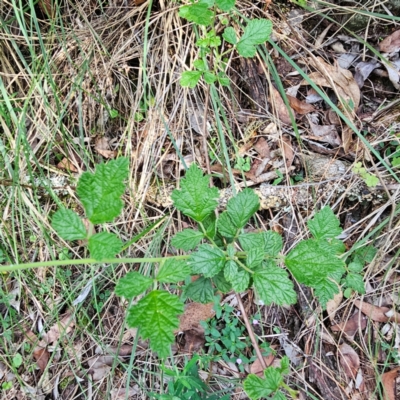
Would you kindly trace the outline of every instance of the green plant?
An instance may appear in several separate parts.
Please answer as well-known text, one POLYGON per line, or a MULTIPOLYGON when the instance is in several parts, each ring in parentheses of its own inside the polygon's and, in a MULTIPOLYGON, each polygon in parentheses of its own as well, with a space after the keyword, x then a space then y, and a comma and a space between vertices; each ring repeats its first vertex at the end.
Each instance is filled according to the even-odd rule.
POLYGON ((363 167, 361 162, 356 162, 358 163, 355 163, 353 168, 352 171, 356 174, 360 175, 360 176, 365 182, 368 187, 374 187, 379 183, 379 179, 374 175, 370 173, 363 167))
POLYGON ((215 27, 217 21, 221 22, 224 26, 230 22, 222 13, 227 13, 235 20, 234 5, 235 7, 235 0, 200 0, 192 4, 182 6, 179 11, 179 15, 189 21, 194 22, 200 32, 196 44, 200 50, 200 57, 193 62, 194 70, 183 72, 180 81, 181 86, 186 87, 194 88, 202 77, 207 84, 212 84, 216 82, 224 86, 229 86, 229 79, 225 73, 226 65, 226 56, 235 49, 242 57, 253 57, 256 52, 256 45, 264 43, 268 40, 272 31, 272 25, 271 21, 264 19, 254 19, 249 21, 243 30, 243 34, 238 38, 236 31, 232 26, 226 27, 221 37, 217 32, 215 27), (222 38, 232 47, 220 54, 220 49, 222 42, 222 38), (210 55, 209 60, 206 55, 210 55))
MULTIPOLYGON (((87 230, 78 215, 69 209, 61 208, 53 215, 52 226, 64 240, 86 240, 91 258, 67 261, 69 265, 103 263, 156 263, 148 277, 134 270, 127 273, 117 284, 115 290, 117 295, 130 299, 141 298, 128 309, 127 322, 130 327, 137 327, 143 339, 150 339, 150 346, 162 359, 170 355, 170 345, 174 340, 174 332, 179 326, 179 314, 183 313, 183 297, 200 302, 212 302, 216 292, 227 292, 233 290, 239 293, 253 287, 260 304, 295 304, 296 293, 288 272, 300 283, 312 287, 322 306, 339 291, 339 284, 345 271, 345 262, 339 257, 345 250, 343 243, 335 238, 342 233, 339 221, 329 207, 324 207, 307 222, 312 238, 300 242, 285 256, 280 254, 283 246, 282 237, 274 231, 262 231, 246 233, 243 229, 259 208, 259 198, 252 189, 245 189, 228 201, 226 209, 217 216, 215 211, 218 206, 219 190, 215 187, 209 187, 209 178, 194 164, 188 169, 179 189, 174 190, 171 197, 177 209, 197 223, 198 229, 185 229, 173 236, 171 246, 190 254, 152 258, 114 258, 119 253, 129 246, 129 242, 123 246, 121 239, 106 231, 95 232, 95 225, 111 222, 120 214, 123 204, 121 197, 125 189, 124 181, 128 175, 128 160, 122 157, 104 164, 98 165, 94 173, 84 172, 77 185, 77 193, 83 205, 89 224, 87 230), (200 275, 199 279, 183 286, 183 294, 181 298, 165 289, 163 285, 188 281, 189 275, 200 275)), ((63 259, 48 262, 20 264, 0 267, 0 271, 7 271, 52 265, 63 265, 63 259)), ((245 387, 252 387, 250 382, 245 387)))
POLYGON ((250 163, 250 158, 248 157, 237 157, 237 160, 235 165, 233 167, 241 171, 246 172, 250 171, 251 166, 250 163))

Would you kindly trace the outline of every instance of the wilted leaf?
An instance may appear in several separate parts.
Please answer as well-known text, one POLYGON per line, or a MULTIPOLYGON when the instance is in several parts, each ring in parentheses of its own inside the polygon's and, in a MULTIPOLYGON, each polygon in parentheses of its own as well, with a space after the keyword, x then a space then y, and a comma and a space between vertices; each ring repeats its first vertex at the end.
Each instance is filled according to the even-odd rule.
POLYGON ((397 30, 390 35, 386 37, 383 41, 379 43, 379 48, 381 52, 385 53, 389 53, 398 52, 400 49, 400 30, 397 30))
MULTIPOLYGON (((263 373, 264 369, 258 357, 250 366, 250 373, 255 374, 261 378, 263 377, 263 373)), ((264 357, 263 356, 266 367, 267 367, 271 366, 274 361, 275 357, 272 353, 269 355, 264 357)))
POLYGON ((285 124, 291 124, 290 114, 289 113, 288 109, 283 100, 278 90, 272 85, 270 85, 271 91, 270 97, 270 101, 274 110, 275 113, 281 121, 285 124))
POLYGON ((398 400, 398 395, 397 391, 396 382, 399 379, 400 367, 397 367, 388 372, 384 373, 382 376, 382 382, 384 389, 385 393, 384 394, 384 400, 398 400))
POLYGON ((360 362, 359 357, 355 350, 349 345, 344 343, 339 346, 339 356, 340 363, 347 377, 354 380, 356 379, 357 373, 360 367, 360 362))
POLYGON ((344 321, 337 324, 331 326, 331 330, 334 332, 344 332, 347 336, 352 337, 358 332, 364 330, 367 324, 367 319, 361 312, 357 310, 350 318, 344 321))
POLYGON ((394 312, 391 308, 387 307, 381 307, 375 306, 371 304, 357 300, 355 300, 354 305, 361 310, 361 312, 374 321, 379 322, 400 322, 400 313, 394 312))
POLYGON ((114 150, 110 150, 109 142, 109 138, 102 136, 104 137, 97 137, 95 141, 95 145, 94 147, 95 151, 107 159, 111 158, 111 159, 116 157, 117 153, 118 152, 114 150))
POLYGON ((334 298, 328 301, 326 306, 326 310, 330 321, 333 321, 336 314, 338 308, 341 303, 341 302, 343 298, 343 294, 341 290, 340 292, 334 295, 334 298))
POLYGON ((315 111, 315 109, 313 105, 301 100, 297 99, 297 98, 287 94, 287 97, 290 105, 297 113, 302 115, 305 114, 315 111))
POLYGON ((309 121, 310 127, 314 136, 307 136, 310 138, 318 141, 325 142, 333 146, 333 147, 337 147, 341 145, 341 140, 338 134, 337 129, 335 125, 317 125, 309 121))

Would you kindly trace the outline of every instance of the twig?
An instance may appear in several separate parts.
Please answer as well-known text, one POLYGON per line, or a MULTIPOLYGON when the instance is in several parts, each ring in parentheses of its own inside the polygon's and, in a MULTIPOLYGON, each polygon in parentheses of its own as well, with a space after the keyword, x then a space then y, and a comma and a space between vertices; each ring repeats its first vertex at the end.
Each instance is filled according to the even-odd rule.
POLYGON ((267 366, 263 357, 252 328, 245 310, 241 299, 240 294, 236 294, 236 295, 241 313, 242 313, 246 328, 250 337, 252 344, 256 352, 258 358, 260 362, 263 369, 267 369, 267 366))

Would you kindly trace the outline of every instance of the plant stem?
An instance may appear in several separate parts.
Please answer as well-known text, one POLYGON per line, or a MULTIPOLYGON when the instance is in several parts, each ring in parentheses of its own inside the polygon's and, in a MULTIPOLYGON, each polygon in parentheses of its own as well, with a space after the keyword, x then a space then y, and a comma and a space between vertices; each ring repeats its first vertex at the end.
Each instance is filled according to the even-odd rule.
POLYGON ((98 260, 91 258, 82 259, 74 260, 59 260, 40 262, 18 264, 14 264, 2 266, 0 266, 0 274, 20 270, 30 269, 42 267, 52 267, 70 265, 97 264, 96 263, 114 264, 127 263, 143 263, 147 262, 151 263, 156 262, 160 262, 164 260, 169 258, 179 260, 189 259, 189 255, 181 255, 179 256, 164 257, 146 258, 114 258, 108 259, 98 260))
POLYGON ((253 346, 256 352, 258 358, 263 369, 267 368, 265 361, 263 357, 252 328, 250 323, 248 317, 241 299, 240 294, 236 293, 236 297, 238 302, 241 313, 242 313, 246 328, 250 337, 253 346))

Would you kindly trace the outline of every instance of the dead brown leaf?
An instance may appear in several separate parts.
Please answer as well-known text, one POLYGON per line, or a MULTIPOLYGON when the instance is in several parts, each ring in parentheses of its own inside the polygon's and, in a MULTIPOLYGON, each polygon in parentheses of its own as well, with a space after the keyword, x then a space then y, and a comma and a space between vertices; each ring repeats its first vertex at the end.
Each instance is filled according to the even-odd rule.
POLYGON ((281 146, 283 155, 284 155, 286 166, 289 167, 292 165, 295 155, 291 141, 290 137, 287 135, 282 135, 282 139, 281 146))
POLYGON ((48 363, 50 358, 50 353, 46 350, 48 349, 38 346, 34 349, 33 354, 33 356, 36 361, 37 365, 41 371, 43 373, 48 363))
POLYGON ((341 290, 340 291, 340 292, 334 295, 334 298, 327 302, 326 309, 328 316, 328 317, 332 323, 336 314, 338 308, 341 303, 343 298, 343 294, 341 290))
POLYGON ((193 327, 193 328, 185 331, 185 344, 182 350, 183 353, 188 353, 190 354, 199 352, 203 347, 205 343, 205 340, 204 329, 202 326, 198 325, 197 327, 193 327))
POLYGON ((285 124, 291 124, 291 121, 289 112, 278 90, 272 85, 270 85, 270 101, 273 109, 276 114, 281 121, 285 124))
POLYGON ((305 102, 305 101, 300 100, 290 95, 286 95, 289 101, 290 106, 299 114, 303 115, 315 111, 315 109, 313 105, 305 102))
POLYGON ((343 149, 345 153, 346 154, 347 154, 350 148, 353 141, 353 130, 349 128, 351 127, 345 126, 342 131, 343 149))
POLYGON ((355 350, 351 346, 346 343, 344 343, 339 346, 339 357, 340 363, 347 377, 354 380, 356 379, 357 373, 360 367, 360 362, 359 357, 355 350))
MULTIPOLYGON (((264 369, 261 364, 260 360, 257 358, 250 366, 250 373, 255 374, 262 378, 264 375, 263 373, 264 369)), ((268 356, 263 357, 264 359, 265 364, 268 368, 274 362, 275 356, 272 354, 271 354, 268 356)))
POLYGON ((400 367, 397 367, 387 372, 382 375, 382 382, 384 389, 384 395, 383 400, 398 400, 399 398, 400 393, 398 393, 396 382, 397 381, 399 380, 400 367))
POLYGON ((392 308, 386 307, 380 307, 364 302, 358 300, 354 300, 354 305, 361 310, 362 313, 372 320, 378 322, 400 322, 400 313, 394 312, 392 308))
POLYGON ((357 310, 350 318, 345 321, 339 323, 331 326, 331 330, 334 332, 343 332, 350 337, 354 337, 354 336, 358 331, 362 331, 366 327, 367 323, 367 318, 361 313, 357 310))
POLYGON ((40 342, 45 342, 45 344, 50 344, 56 341, 60 338, 61 334, 65 335, 72 331, 72 329, 74 325, 74 319, 71 315, 70 313, 67 313, 60 321, 53 325, 47 333, 42 337, 42 341, 40 342))
POLYGON ((342 142, 339 136, 335 125, 317 125, 311 122, 311 119, 309 122, 312 132, 314 136, 307 135, 308 137, 318 141, 324 142, 336 147, 340 146, 342 142))
POLYGON ((95 141, 95 147, 94 147, 97 152, 105 158, 109 159, 110 158, 115 158, 117 154, 117 151, 111 150, 110 149, 109 140, 108 138, 103 136, 104 137, 97 137, 95 141))
POLYGON ((79 171, 77 167, 69 160, 65 157, 56 165, 57 167, 57 168, 65 170, 72 172, 77 172, 79 171))
POLYGON ((257 152, 261 158, 265 158, 270 157, 270 149, 267 141, 265 138, 261 137, 261 139, 260 137, 256 143, 255 142, 254 148, 257 152))
POLYGON ((400 30, 397 30, 390 35, 386 37, 383 41, 379 43, 379 48, 381 52, 385 53, 389 53, 398 52, 400 49, 400 30))

